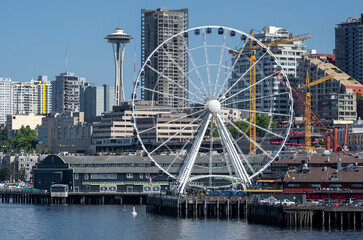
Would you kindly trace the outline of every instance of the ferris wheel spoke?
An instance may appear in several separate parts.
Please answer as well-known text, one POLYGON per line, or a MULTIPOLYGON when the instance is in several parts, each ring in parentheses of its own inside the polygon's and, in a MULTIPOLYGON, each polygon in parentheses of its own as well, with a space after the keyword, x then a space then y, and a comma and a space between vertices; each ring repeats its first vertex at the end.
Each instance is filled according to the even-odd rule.
POLYGON ((145 90, 145 91, 149 91, 155 93, 163 95, 170 96, 171 98, 175 98, 183 100, 187 102, 192 102, 203 105, 204 104, 195 100, 189 99, 182 97, 177 96, 163 92, 162 92, 148 88, 141 86, 138 87, 145 90))
MULTIPOLYGON (((184 36, 182 36, 184 41, 183 40, 184 46, 187 50, 189 59, 191 60, 194 70, 195 69, 197 76, 198 77, 200 82, 202 86, 202 88, 204 92, 204 94, 201 93, 201 95, 208 95, 206 88, 204 84, 204 82, 201 76, 195 63, 194 59, 190 50, 187 44, 186 44, 184 36)), ((198 87, 194 86, 194 82, 192 85, 197 89, 199 89, 198 87)))
POLYGON ((237 176, 241 179, 242 179, 244 183, 251 183, 251 181, 241 161, 238 153, 231 139, 232 139, 229 132, 226 127, 218 113, 216 115, 217 124, 217 128, 219 132, 220 136, 221 142, 224 148, 224 152, 228 153, 228 156, 231 161, 234 168, 237 176))
POLYGON ((179 158, 180 159, 185 160, 180 157, 181 154, 189 143, 191 143, 191 141, 203 123, 202 120, 195 129, 189 138, 183 145, 183 146, 180 150, 176 157, 174 158, 172 162, 166 170, 166 171, 170 171, 169 170, 174 162, 179 158))
POLYGON ((223 43, 221 49, 221 53, 219 61, 219 65, 217 74, 216 79, 215 87, 213 93, 215 95, 217 91, 217 88, 219 80, 221 68, 222 63, 224 56, 224 51, 226 47, 226 45, 228 33, 227 32, 229 31, 225 31, 223 43))
POLYGON ((173 110, 186 110, 195 109, 199 109, 203 108, 203 106, 193 107, 171 107, 173 106, 167 107, 162 107, 158 106, 158 108, 151 107, 149 108, 136 108, 133 110, 138 111, 164 111, 169 112, 173 110))
POLYGON ((237 118, 241 121, 250 125, 258 128, 263 131, 271 134, 282 139, 286 138, 269 130, 259 126, 259 125, 254 124, 251 122, 245 120, 241 118, 237 118))
MULTIPOLYGON (((209 126, 210 132, 210 145, 209 154, 210 152, 209 157, 209 174, 212 175, 212 171, 213 153, 214 135, 214 115, 212 115, 210 123, 210 128, 209 126)), ((211 184, 211 178, 209 180, 210 182, 210 186, 211 184)))
POLYGON ((228 119, 226 120, 239 132, 244 136, 258 148, 262 151, 262 153, 266 155, 267 156, 269 157, 267 158, 273 159, 258 143, 253 140, 243 131, 239 128, 232 122, 228 119))
MULTIPOLYGON (((257 85, 262 82, 269 78, 274 76, 277 73, 273 73, 269 75, 255 83, 250 85, 247 87, 241 90, 234 94, 229 97, 222 100, 221 103, 224 102, 237 95, 240 94, 245 91, 256 85, 257 85)), ((235 83, 234 85, 230 88, 231 90, 233 86, 234 88, 235 83)), ((251 66, 253 66, 252 64, 251 66)))
POLYGON ((252 100, 264 99, 268 98, 272 98, 276 96, 285 95, 290 93, 288 92, 284 92, 280 93, 277 93, 265 96, 264 96, 248 99, 237 101, 231 102, 228 104, 233 104, 245 102, 250 102, 252 100))
POLYGON ((150 152, 150 156, 151 155, 157 151, 159 149, 166 144, 172 139, 176 136, 178 135, 188 127, 198 120, 204 115, 202 113, 200 116, 196 118, 192 121, 186 125, 173 135, 170 137, 165 141, 157 147, 152 151, 150 152))
MULTIPOLYGON (((227 94, 228 93, 232 90, 235 85, 237 85, 240 80, 242 80, 245 75, 255 66, 256 66, 256 65, 267 53, 267 52, 265 53, 252 64, 245 72, 246 73, 243 73, 241 77, 236 80, 228 90, 224 93, 220 99, 223 99, 227 94)), ((252 85, 249 86, 252 87, 252 85)), ((245 80, 244 82, 246 83, 245 80)))
POLYGON ((145 130, 140 131, 139 134, 149 131, 161 126, 172 123, 178 121, 182 120, 183 119, 200 113, 203 114, 204 111, 206 111, 206 109, 205 109, 189 114, 188 114, 184 116, 174 119, 164 123, 159 124, 161 125, 156 125, 152 127, 145 130))
POLYGON ((207 76, 209 88, 209 92, 210 96, 212 94, 212 90, 211 81, 210 73, 209 58, 207 48, 206 35, 205 31, 207 30, 205 29, 203 29, 203 39, 204 49, 205 57, 207 68, 207 76))
MULTIPOLYGON (((258 113, 270 116, 272 115, 277 116, 284 116, 288 117, 292 115, 279 113, 272 112, 256 111, 252 110, 240 109, 236 109, 239 111, 248 112, 258 113)), ((231 110, 237 110, 233 108, 224 107, 222 107, 222 109, 231 110)))
POLYGON ((240 57, 246 55, 243 52, 247 44, 247 41, 245 41, 244 44, 238 53, 237 57, 235 58, 237 59, 235 59, 230 71, 229 71, 227 75, 224 79, 223 85, 222 86, 218 92, 217 96, 219 96, 224 88, 225 88, 227 83, 228 83, 229 78, 232 73, 232 70, 234 70, 240 58, 240 57))
MULTIPOLYGON (((186 86, 181 86, 180 84, 176 82, 172 79, 161 72, 157 70, 151 66, 147 64, 145 65, 150 68, 153 71, 161 76, 165 78, 174 84, 175 84, 180 88, 181 88, 194 96, 202 101, 204 101, 203 99, 198 96, 193 92, 192 92, 185 87, 186 86)), ((200 89, 196 88, 199 93, 202 94, 199 90, 200 89)), ((186 76, 184 72, 183 71, 183 75, 186 76)), ((189 80, 189 77, 188 78, 189 80)))
MULTIPOLYGON (((179 64, 174 61, 176 60, 171 57, 169 52, 164 48, 162 48, 164 52, 165 52, 167 56, 171 61, 178 69, 184 76, 184 77, 188 79, 188 80, 198 92, 202 95, 203 95, 201 91, 199 89, 195 84, 192 79, 188 76, 188 73, 187 75, 179 64)), ((169 67, 169 64, 168 65, 169 67)))

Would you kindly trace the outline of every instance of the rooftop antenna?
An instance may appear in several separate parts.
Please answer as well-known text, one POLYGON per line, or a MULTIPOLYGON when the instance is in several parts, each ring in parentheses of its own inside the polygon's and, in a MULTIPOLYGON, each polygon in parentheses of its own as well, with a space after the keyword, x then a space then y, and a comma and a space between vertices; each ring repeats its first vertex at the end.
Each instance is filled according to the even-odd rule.
POLYGON ((68 73, 67 66, 68 62, 67 64, 68 61, 67 56, 67 47, 66 45, 66 49, 65 60, 65 73, 68 73))
POLYGON ((118 29, 120 29, 120 18, 118 16, 118 29))

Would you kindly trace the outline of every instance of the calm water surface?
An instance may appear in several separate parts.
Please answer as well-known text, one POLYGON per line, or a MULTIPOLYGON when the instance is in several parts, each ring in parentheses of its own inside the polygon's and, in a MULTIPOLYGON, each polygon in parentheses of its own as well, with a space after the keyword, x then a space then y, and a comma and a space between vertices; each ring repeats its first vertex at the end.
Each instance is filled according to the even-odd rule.
POLYGON ((283 229, 261 225, 248 224, 244 221, 230 220, 208 220, 180 219, 146 214, 145 206, 136 206, 137 216, 133 217, 131 213, 133 205, 123 206, 88 206, 78 205, 52 206, 9 204, 0 204, 0 239, 53 239, 57 240, 74 239, 85 239, 89 240, 96 239, 186 239, 190 240, 197 239, 357 239, 363 239, 363 232, 359 231, 347 230, 343 231, 337 230, 332 231, 308 230, 291 230, 283 229))

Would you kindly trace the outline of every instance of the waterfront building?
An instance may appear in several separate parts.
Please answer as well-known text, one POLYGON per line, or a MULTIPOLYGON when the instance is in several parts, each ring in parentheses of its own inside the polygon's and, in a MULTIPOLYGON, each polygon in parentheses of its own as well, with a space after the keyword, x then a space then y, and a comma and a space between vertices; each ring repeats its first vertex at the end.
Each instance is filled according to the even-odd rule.
POLYGON ((334 52, 336 56, 336 66, 359 82, 363 84, 363 37, 362 39, 363 31, 363 14, 361 14, 361 17, 349 17, 346 22, 343 22, 337 25, 335 29, 335 47, 334 52))
MULTIPOLYGON (((144 74, 141 78, 141 85, 146 88, 169 94, 171 95, 158 94, 148 90, 141 89, 141 100, 154 100, 160 105, 164 105, 176 107, 184 107, 186 103, 181 98, 188 98, 188 80, 176 65, 169 66, 170 58, 179 64, 180 68, 186 73, 188 72, 188 55, 184 54, 188 43, 188 38, 178 38, 167 46, 167 52, 161 51, 151 59, 150 65, 158 72, 163 72, 163 78, 154 71, 147 67, 144 74), (167 79, 171 79, 179 84, 173 84, 167 79), (170 96, 177 96, 178 98, 174 98, 170 96)), ((160 8, 155 10, 141 9, 141 64, 143 65, 149 56, 159 45, 172 36, 184 30, 188 29, 189 14, 188 9, 172 10, 160 8)))
POLYGON ((57 113, 49 115, 42 119, 42 124, 37 129, 37 138, 38 142, 37 149, 49 150, 57 152, 69 152, 73 153, 82 152, 88 152, 91 143, 92 131, 92 125, 88 123, 84 122, 84 112, 67 112, 60 114, 57 113))
MULTIPOLYGON (((306 56, 299 61, 299 72, 298 76, 294 81, 295 86, 304 86, 306 81, 306 72, 309 71, 309 77, 310 83, 331 74, 335 74, 332 79, 310 87, 311 98, 312 102, 311 107, 312 111, 327 125, 331 125, 335 122, 331 120, 344 121, 352 121, 357 119, 356 94, 363 92, 363 85, 331 63, 324 57, 320 56, 306 56)), ((296 109, 296 114, 301 115, 301 111, 296 109)))
MULTIPOLYGON (((170 183, 167 175, 160 173, 159 169, 152 163, 148 157, 144 157, 140 155, 91 156, 64 156, 48 155, 34 170, 34 184, 35 188, 48 190, 52 184, 68 184, 71 191, 78 192, 117 192, 140 193, 165 193, 169 190, 170 183)), ((193 174, 207 174, 210 170, 203 166, 208 166, 210 160, 210 156, 197 156, 196 164, 201 167, 193 168, 193 174)), ((173 160, 175 156, 158 155, 155 158, 159 164, 168 164, 173 160)), ((214 173, 229 175, 228 168, 222 159, 214 173)), ((176 159, 169 171, 172 175, 177 173, 182 165, 182 159, 176 159)), ((213 155, 213 158, 218 158, 223 159, 218 155, 213 155)), ((225 184, 224 180, 220 180, 220 182, 225 184)))
POLYGON ((14 112, 14 87, 13 83, 11 79, 5 78, 0 78, 0 124, 4 124, 6 123, 7 115, 15 113, 14 112))
POLYGON ((44 115, 37 115, 33 113, 28 113, 30 114, 15 114, 7 115, 6 127, 7 126, 9 131, 9 135, 12 137, 16 135, 16 134, 21 128, 23 125, 24 127, 28 126, 33 130, 34 130, 39 126, 42 124, 42 120, 44 117, 44 115))
MULTIPOLYGON (((283 86, 279 83, 278 76, 275 76, 266 81, 266 84, 260 84, 256 85, 256 110, 268 112, 272 109, 272 112, 285 114, 289 113, 288 96, 287 94, 279 95, 283 90, 283 86), (260 98, 267 94, 270 95, 277 95, 271 98, 260 98)), ((288 43, 270 47, 270 49, 275 55, 289 79, 297 77, 297 61, 303 57, 308 51, 305 45, 300 41, 295 41, 297 42, 288 43)), ((271 26, 265 26, 260 33, 256 33, 254 37, 263 42, 274 41, 280 39, 284 39, 294 36, 284 28, 271 26)), ((256 64, 256 81, 270 75, 278 69, 277 64, 268 57, 265 57, 256 64)), ((250 65, 248 58, 239 58, 235 68, 236 70, 229 81, 229 85, 232 86, 243 73, 249 69, 250 65)), ((249 109, 249 101, 241 101, 241 99, 249 99, 249 91, 245 91, 232 97, 229 103, 233 108, 242 109, 249 109)), ((231 96, 237 93, 246 87, 241 80, 231 91, 231 96)), ((231 61, 235 61, 235 56, 231 61)))
POLYGON ((59 113, 68 112, 76 112, 80 111, 80 97, 81 87, 85 85, 86 81, 85 78, 76 76, 74 73, 66 72, 67 73, 62 73, 58 76, 56 76, 56 80, 52 82, 53 102, 52 107, 53 105, 53 112, 59 113))
POLYGON ((115 92, 114 87, 110 87, 109 85, 105 85, 101 86, 89 86, 82 89, 81 94, 81 111, 84 112, 86 118, 98 116, 105 112, 111 112, 113 107, 115 103, 115 92))
POLYGON ((123 73, 123 65, 125 48, 125 44, 129 42, 132 38, 132 37, 124 32, 123 29, 117 28, 114 33, 109 34, 105 39, 107 39, 109 43, 112 43, 113 52, 115 64, 115 85, 114 90, 115 100, 115 105, 118 106, 122 104, 122 103, 126 101, 125 96, 124 88, 123 73))

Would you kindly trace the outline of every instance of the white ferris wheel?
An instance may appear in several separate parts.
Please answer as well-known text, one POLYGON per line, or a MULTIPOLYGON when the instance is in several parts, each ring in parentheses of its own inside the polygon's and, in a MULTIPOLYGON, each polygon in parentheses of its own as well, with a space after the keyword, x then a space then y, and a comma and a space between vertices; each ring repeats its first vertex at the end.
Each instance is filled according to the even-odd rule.
POLYGON ((200 187, 204 189, 225 188, 229 186, 239 186, 244 188, 276 159, 283 148, 291 128, 293 113, 293 104, 291 88, 285 71, 279 62, 280 52, 274 53, 261 42, 249 34, 232 28, 220 26, 201 26, 182 31, 163 42, 147 57, 134 83, 132 98, 132 119, 135 128, 134 132, 145 154, 159 170, 160 174, 166 174, 174 187, 173 191, 183 193, 190 187, 200 187), (283 128, 276 128, 275 120, 284 123, 283 128), (140 103, 139 95, 148 102, 140 103), (251 56, 256 58, 251 62, 251 56))

